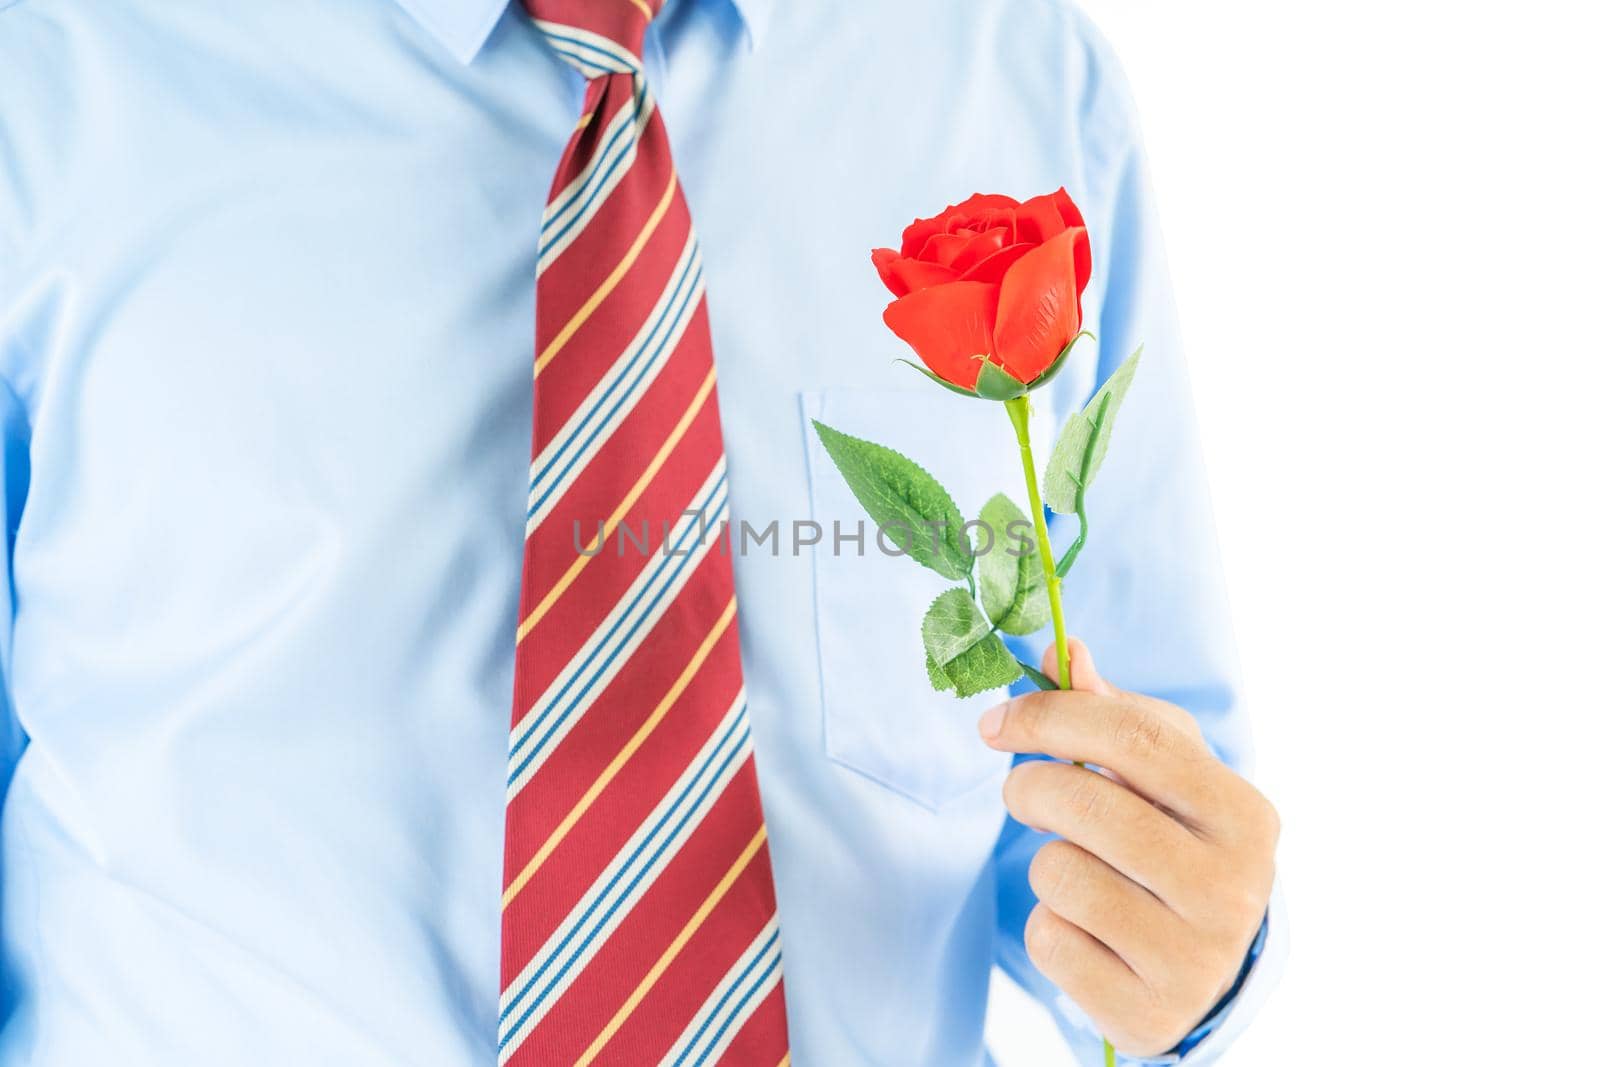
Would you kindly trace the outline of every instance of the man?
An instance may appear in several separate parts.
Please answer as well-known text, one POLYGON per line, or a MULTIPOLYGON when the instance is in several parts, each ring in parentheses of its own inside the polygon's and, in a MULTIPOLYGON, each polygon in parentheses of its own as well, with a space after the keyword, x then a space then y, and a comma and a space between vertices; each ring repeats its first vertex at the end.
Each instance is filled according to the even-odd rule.
POLYGON ((1266 910, 1276 829, 1269 805, 1235 773, 1246 747, 1182 365, 1127 90, 1101 41, 1068 3, 793 5, 747 0, 534 0, 530 13, 503 0, 93 4, 0 2, 0 305, 10 609, 2 656, 12 738, 0 862, 8 997, 0 1064, 412 1064, 709 1062, 827 1064, 980 1063, 988 973, 997 962, 1052 1009, 1087 1063, 1107 1036, 1129 1057, 1212 1062, 1270 984, 1282 930, 1266 910), (939 580, 846 540, 802 549, 785 532, 799 519, 852 531, 862 515, 806 430, 811 416, 932 459, 962 505, 975 510, 1014 455, 999 408, 944 395, 899 365, 867 254, 911 218, 982 189, 1029 194, 1065 185, 1085 209, 1097 265, 1084 310, 1104 354, 1078 353, 1042 405, 1059 420, 1141 340, 1148 353, 1094 501, 1096 532, 1066 588, 1081 666, 1073 693, 1023 696, 993 711, 927 693, 914 621, 939 580), (607 519, 673 525, 687 507, 778 537, 728 552, 584 551, 571 534, 607 519))

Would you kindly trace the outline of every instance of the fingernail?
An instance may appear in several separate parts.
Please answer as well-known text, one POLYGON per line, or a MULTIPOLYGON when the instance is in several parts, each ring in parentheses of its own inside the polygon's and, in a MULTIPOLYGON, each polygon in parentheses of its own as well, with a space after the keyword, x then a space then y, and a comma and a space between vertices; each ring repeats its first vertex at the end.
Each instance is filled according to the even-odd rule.
POLYGON ((993 740, 1000 734, 1009 701, 992 707, 983 713, 978 724, 979 733, 987 740, 993 740))

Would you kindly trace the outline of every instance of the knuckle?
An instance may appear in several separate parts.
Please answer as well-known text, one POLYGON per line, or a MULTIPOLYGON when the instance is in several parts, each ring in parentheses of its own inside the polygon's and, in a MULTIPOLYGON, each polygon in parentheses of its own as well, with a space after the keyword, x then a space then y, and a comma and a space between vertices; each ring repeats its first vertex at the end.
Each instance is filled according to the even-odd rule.
POLYGON ((1171 726, 1151 711, 1132 705, 1125 705, 1118 709, 1113 725, 1113 741, 1118 750, 1142 757, 1156 756, 1171 748, 1171 726))
POLYGON ((1230 900, 1227 916, 1232 931, 1242 934, 1254 931, 1263 919, 1267 906, 1267 891, 1255 885, 1246 885, 1236 890, 1230 900))
POLYGON ((1014 732, 1015 737, 1027 750, 1036 752, 1045 750, 1050 732, 1049 720, 1045 698, 1048 694, 1037 693, 1015 698, 1006 717, 1007 727, 1014 732))
POLYGON ((1260 922, 1266 908, 1266 891, 1261 888, 1254 877, 1235 876, 1216 879, 1211 883, 1209 913, 1213 926, 1225 936, 1231 939, 1248 929, 1253 930, 1260 922))
POLYGON ((1248 946, 1236 947, 1236 943, 1219 944, 1210 949, 1203 962, 1204 966, 1203 974, 1207 980, 1206 990, 1217 989, 1230 985, 1244 961, 1248 946))
POLYGON ((1008 774, 1002 786, 1002 801, 1008 809, 1021 820, 1021 814, 1027 807, 1030 796, 1038 787, 1037 779, 1044 764, 1039 761, 1028 761, 1017 765, 1008 774))
POLYGON ((1184 1003, 1184 999, 1151 988, 1135 1017, 1127 1023, 1120 1040, 1116 1042, 1119 1052, 1139 1058, 1154 1058, 1167 1053, 1187 1035, 1197 1014, 1184 1003))
POLYGON ((1205 737, 1203 728, 1197 718, 1189 711, 1176 705, 1166 704, 1166 708, 1181 734, 1186 738, 1198 743, 1203 749, 1205 746, 1205 737))
POLYGON ((1167 1008, 1153 1015, 1139 1040, 1144 1051, 1135 1054, 1147 1057, 1161 1056, 1181 1042, 1190 1029, 1189 1015, 1167 1008))
POLYGON ((1250 860, 1249 867, 1254 871, 1264 870, 1270 873, 1282 830, 1281 818, 1275 806, 1251 784, 1243 781, 1244 795, 1237 808, 1242 832, 1239 845, 1250 860))
POLYGON ((1262 794, 1252 786, 1258 801, 1258 833, 1264 844, 1268 845, 1270 849, 1275 849, 1281 837, 1282 829, 1282 818, 1276 807, 1262 794))
POLYGON ((1080 769, 1070 777, 1062 787, 1060 798, 1062 804, 1075 818, 1080 825, 1094 825, 1105 821, 1109 814, 1111 805, 1111 795, 1102 778, 1094 772, 1080 769))
POLYGON ((1029 867, 1029 883, 1038 899, 1048 904, 1058 904, 1063 901, 1077 877, 1076 873, 1080 866, 1080 854, 1076 848, 1064 841, 1056 840, 1045 843, 1035 854, 1029 867))
POLYGON ((1049 910, 1042 905, 1037 905, 1031 913, 1024 928, 1024 944, 1029 957, 1042 972, 1050 976, 1055 970, 1055 962, 1060 949, 1061 939, 1059 932, 1055 927, 1056 920, 1049 910))

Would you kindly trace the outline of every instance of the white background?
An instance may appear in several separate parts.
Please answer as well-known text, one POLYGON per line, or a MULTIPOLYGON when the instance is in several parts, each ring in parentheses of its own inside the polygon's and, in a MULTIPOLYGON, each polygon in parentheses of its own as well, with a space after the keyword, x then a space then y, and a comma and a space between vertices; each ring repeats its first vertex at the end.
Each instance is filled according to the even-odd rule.
MULTIPOLYGON (((1600 367, 1600 221, 1600 92, 1593 7, 1569 2, 1083 0, 1119 51, 1140 99, 1186 335, 1259 746, 1257 776, 1287 824, 1279 865, 1289 897, 1293 950, 1285 982, 1223 1064, 1240 1067, 1598 1062, 1596 778, 1600 778, 1597 476, 1600 367)), ((1001 988, 991 1021, 993 1049, 1007 1067, 1071 1062, 1028 1005, 1001 988)))

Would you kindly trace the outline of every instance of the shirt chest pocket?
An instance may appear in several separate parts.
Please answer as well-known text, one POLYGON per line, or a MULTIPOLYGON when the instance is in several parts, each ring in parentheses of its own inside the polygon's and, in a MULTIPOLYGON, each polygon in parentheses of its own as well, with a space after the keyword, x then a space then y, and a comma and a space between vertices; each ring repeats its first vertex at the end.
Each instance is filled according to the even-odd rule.
POLYGON ((815 551, 815 612, 826 751, 829 758, 934 811, 999 778, 1011 759, 984 746, 975 727, 980 713, 1006 695, 999 689, 963 700, 934 691, 927 680, 920 622, 933 598, 955 584, 906 557, 890 556, 879 547, 876 530, 810 427, 811 419, 898 450, 925 467, 946 486, 963 515, 971 520, 991 494, 1002 489, 1017 499, 1021 479, 1008 471, 1017 464, 1015 440, 1001 405, 946 394, 931 385, 921 390, 831 389, 803 394, 812 517, 824 530, 815 551), (844 540, 857 532, 863 523, 863 541, 844 540))

